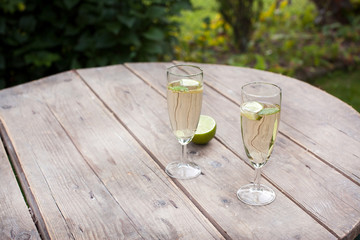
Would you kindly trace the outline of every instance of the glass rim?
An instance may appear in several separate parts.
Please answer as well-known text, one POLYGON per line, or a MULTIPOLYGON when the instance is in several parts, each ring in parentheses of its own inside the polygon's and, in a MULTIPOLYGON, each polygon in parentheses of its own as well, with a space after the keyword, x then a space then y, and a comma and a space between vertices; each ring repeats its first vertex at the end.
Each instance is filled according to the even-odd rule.
POLYGON ((197 76, 201 74, 203 74, 203 70, 198 66, 189 64, 178 64, 167 68, 167 73, 175 76, 182 77, 190 77, 197 76), (171 71, 173 68, 177 68, 178 67, 190 67, 198 69, 199 71, 198 73, 190 74, 186 73, 185 69, 184 71, 184 74, 178 74, 174 73, 171 71))
POLYGON ((241 87, 241 91, 243 92, 247 95, 255 97, 274 97, 278 95, 282 96, 282 89, 277 85, 272 83, 266 82, 250 82, 245 84, 241 87), (274 94, 270 94, 265 96, 264 95, 260 95, 249 93, 245 90, 245 86, 246 87, 250 85, 257 85, 255 84, 262 85, 269 85, 275 87, 278 91, 278 92, 274 94))

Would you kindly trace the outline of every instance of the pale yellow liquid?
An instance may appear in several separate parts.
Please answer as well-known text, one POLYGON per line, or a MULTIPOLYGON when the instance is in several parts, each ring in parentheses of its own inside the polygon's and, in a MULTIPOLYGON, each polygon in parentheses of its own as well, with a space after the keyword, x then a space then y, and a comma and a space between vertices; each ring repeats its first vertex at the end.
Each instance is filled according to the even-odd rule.
POLYGON ((178 139, 181 144, 186 144, 191 141, 195 133, 198 124, 201 111, 202 102, 203 88, 202 83, 197 81, 193 82, 195 86, 185 86, 189 91, 182 91, 170 89, 181 85, 180 80, 179 81, 175 81, 168 84, 167 95, 167 99, 169 116, 171 125, 173 132, 178 139))
MULTIPOLYGON (((248 118, 243 114, 241 114, 241 124, 242 136, 245 149, 247 155, 250 160, 251 164, 255 167, 261 167, 266 164, 272 152, 274 144, 276 139, 280 117, 280 111, 274 114, 264 115, 258 120, 252 120, 248 118)), ((277 108, 280 110, 279 106, 277 105, 262 103, 265 108, 277 108)))

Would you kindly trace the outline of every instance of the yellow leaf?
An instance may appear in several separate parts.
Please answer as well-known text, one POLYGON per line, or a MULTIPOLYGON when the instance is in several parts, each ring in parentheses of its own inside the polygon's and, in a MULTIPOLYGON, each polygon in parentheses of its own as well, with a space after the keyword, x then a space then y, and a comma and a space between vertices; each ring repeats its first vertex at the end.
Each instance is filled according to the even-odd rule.
POLYGON ((20 4, 19 2, 17 6, 20 12, 24 11, 26 8, 25 4, 22 2, 20 2, 20 4))
POLYGON ((288 2, 289 1, 285 0, 281 2, 279 8, 280 6, 280 10, 281 9, 285 8, 288 4, 288 2))

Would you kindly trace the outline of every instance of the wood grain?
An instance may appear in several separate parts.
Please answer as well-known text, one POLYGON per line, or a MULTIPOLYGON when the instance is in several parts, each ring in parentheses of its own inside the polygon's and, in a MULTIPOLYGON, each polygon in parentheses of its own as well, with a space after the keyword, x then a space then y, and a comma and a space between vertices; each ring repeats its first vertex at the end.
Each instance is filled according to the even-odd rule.
MULTIPOLYGON (((36 81, 0 91, 0 115, 4 125, 1 129, 12 163, 22 185, 30 208, 34 210, 37 227, 43 239, 280 239, 352 239, 360 233, 360 170, 358 166, 360 152, 360 122, 359 114, 343 102, 305 83, 284 76, 251 69, 209 64, 199 64, 205 71, 205 87, 202 113, 214 117, 218 125, 216 137, 209 144, 202 146, 190 144, 188 149, 189 157, 203 168, 203 175, 190 181, 172 180, 164 172, 165 165, 179 158, 181 148, 170 130, 166 102, 166 78, 165 69, 173 63, 129 63, 129 64, 65 72, 36 81), (247 162, 242 144, 239 121, 240 88, 246 81, 272 81, 283 88, 282 118, 279 135, 273 155, 263 172, 263 182, 276 190, 277 198, 272 204, 262 207, 251 207, 240 202, 235 195, 238 188, 252 180, 254 172, 247 162)), ((0 163, 0 173, 5 171, 13 177, 12 169, 0 163)), ((1 184, 9 178, 0 176, 1 184)))
POLYGON ((2 95, 3 103, 10 107, 1 113, 12 141, 29 184, 30 188, 24 191, 30 191, 35 198, 41 215, 35 215, 39 219, 43 219, 45 225, 42 231, 47 232, 50 239, 92 239, 104 236, 110 237, 109 232, 116 233, 120 238, 126 236, 139 236, 126 216, 98 179, 86 163, 50 110, 48 106, 36 89, 41 87, 44 81, 39 81, 31 84, 14 88, 10 94, 2 95), (102 225, 101 216, 116 224, 107 227, 102 225), (122 229, 129 229, 123 234, 122 229), (98 202, 97 195, 101 196, 98 202))
MULTIPOLYGON (((349 237, 350 239, 360 233, 360 214, 360 189, 358 185, 344 176, 331 166, 329 166, 317 158, 302 147, 295 143, 286 136, 280 135, 270 162, 264 169, 264 175, 267 179, 297 204, 305 210, 325 227, 339 237, 349 237)), ((211 87, 204 90, 203 107, 203 113, 214 117, 218 124, 217 133, 217 138, 239 156, 243 159, 246 159, 246 155, 243 149, 240 131, 240 125, 239 107, 235 100, 223 97, 227 93, 233 93, 233 88, 224 88, 214 91, 211 87), (218 95, 219 92, 224 94, 218 95)), ((127 66, 160 91, 165 91, 165 80, 158 77, 153 79, 158 69, 163 69, 163 66, 158 67, 154 64, 142 64, 128 64, 127 66)), ((249 79, 238 79, 234 73, 231 78, 228 72, 227 81, 233 80, 232 86, 240 86, 249 79)), ((205 73, 205 82, 213 74, 219 74, 220 68, 207 66, 205 73)), ((280 125, 280 131, 283 125, 283 119, 280 125)), ((282 118, 287 113, 282 113, 282 118)), ((295 80, 294 85, 299 82, 295 80)), ((220 82, 224 79, 217 79, 220 82)), ((204 65, 200 65, 204 69, 204 65)), ((162 74, 158 71, 158 75, 162 74)))
MULTIPOLYGON (((252 177, 253 173, 252 169, 219 142, 214 139, 210 144, 202 147, 190 145, 189 150, 192 159, 202 166, 203 175, 190 181, 175 181, 201 211, 217 228, 222 233, 233 239, 250 239, 263 238, 290 239, 302 237, 312 239, 330 239, 335 238, 331 233, 322 227, 300 208, 284 196, 281 192, 277 191, 277 200, 272 204, 263 208, 251 207, 242 204, 237 198, 235 193, 240 186, 247 183, 252 177)), ((123 123, 128 129, 143 145, 146 150, 154 155, 162 169, 168 163, 177 159, 180 154, 180 147, 172 133, 169 127, 165 96, 158 93, 165 94, 165 76, 164 71, 169 64, 126 64, 132 72, 122 66, 115 66, 103 68, 81 70, 77 71, 86 82, 123 123), (133 75, 133 73, 143 78, 149 85, 133 75), (158 84, 163 79, 164 85, 158 88, 158 84)), ((205 97, 209 94, 205 92, 205 97)))
POLYGON ((360 185, 360 168, 358 163, 360 159, 360 114, 345 103, 321 90, 301 81, 278 74, 252 69, 219 65, 203 64, 197 64, 203 68, 206 75, 205 80, 207 84, 235 103, 240 104, 241 86, 247 82, 258 81, 272 82, 280 86, 283 90, 282 113, 282 123, 280 131, 289 138, 324 161, 327 164, 337 169, 340 173, 354 181, 356 184, 360 185), (337 151, 341 147, 342 151, 337 151))
POLYGON ((21 192, 20 188, 17 182, 6 153, 1 141, 0 142, 0 181, 1 185, 0 190, 0 239, 40 239, 39 235, 36 228, 21 192))
POLYGON ((48 231, 51 238, 58 239, 70 238, 81 239, 172 239, 180 238, 191 239, 198 237, 203 239, 222 238, 218 232, 181 192, 165 176, 149 156, 118 121, 76 75, 71 72, 67 72, 44 79, 25 87, 26 93, 21 88, 17 88, 21 93, 6 94, 4 103, 16 105, 2 113, 24 169, 29 178, 29 183, 37 200, 48 231), (17 120, 20 116, 28 118, 27 126, 15 127, 22 123, 17 120), (31 103, 31 109, 24 102, 31 103), (26 147, 37 144, 36 148, 26 147))

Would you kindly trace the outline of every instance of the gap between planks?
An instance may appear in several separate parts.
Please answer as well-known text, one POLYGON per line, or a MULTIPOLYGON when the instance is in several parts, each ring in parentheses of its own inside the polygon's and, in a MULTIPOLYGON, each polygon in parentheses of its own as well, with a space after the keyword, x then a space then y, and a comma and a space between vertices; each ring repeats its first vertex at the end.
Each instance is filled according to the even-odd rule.
MULTIPOLYGON (((103 186, 107 191, 107 192, 114 200, 126 215, 134 228, 138 234, 138 235, 142 237, 136 226, 131 218, 124 209, 121 205, 109 190, 97 173, 89 163, 86 158, 82 153, 71 137, 69 133, 68 133, 63 125, 59 119, 49 106, 48 108, 49 110, 56 120, 57 122, 76 149, 90 169, 92 170, 95 176, 96 176, 103 186)), ((60 213, 64 219, 67 225, 67 222, 60 209, 61 208, 58 208, 60 213)), ((104 104, 107 109, 115 116, 113 112, 109 110, 105 104, 104 104)), ((85 83, 88 88, 93 92, 91 88, 85 83)), ((70 230, 70 232, 74 239, 75 239, 72 232, 70 230)), ((100 98, 96 95, 101 102, 102 102, 100 98)), ((72 70, 78 75, 79 76, 76 71, 72 70)))
MULTIPOLYGON (((294 143, 307 152, 311 155, 325 164, 339 173, 352 182, 359 186, 360 186, 360 182, 358 182, 349 176, 344 172, 340 169, 332 164, 328 162, 321 157, 317 155, 317 154, 310 150, 304 145, 292 138, 282 131, 279 130, 278 132, 283 136, 289 140, 294 143)), ((239 107, 241 106, 235 101, 231 98, 224 94, 220 91, 213 87, 214 86, 208 85, 205 81, 206 86, 210 88, 216 92, 239 107)), ((291 125, 287 125, 293 128, 294 129, 291 125)), ((297 129, 294 130, 298 131, 297 129)))
MULTIPOLYGON (((324 223, 314 214, 306 209, 306 207, 304 206, 281 188, 263 173, 260 174, 271 184, 282 193, 295 204, 305 212, 317 222, 337 238, 340 238, 335 232, 324 223)), ((179 186, 195 205, 209 220, 221 233, 226 232, 218 225, 214 219, 207 216, 209 215, 191 196, 188 192, 176 179, 172 179, 177 186, 179 186), (219 230, 217 226, 220 228, 219 230)), ((294 140, 279 130, 279 133, 300 147, 308 152, 313 156, 325 163, 338 172, 354 182, 353 180, 340 170, 334 166, 328 163, 322 159, 314 153, 310 152, 307 148, 294 140)), ((166 98, 166 97, 160 90, 156 88, 149 82, 140 75, 125 63, 124 66, 163 97, 166 98)), ((219 139, 215 135, 215 139, 227 149, 240 159, 244 161, 248 167, 253 168, 248 162, 241 158, 240 155, 230 148, 219 139)), ((221 92, 205 82, 205 85, 221 95, 236 105, 240 107, 241 106, 232 99, 228 97, 221 92)), ((134 135, 134 137, 144 148, 151 156, 156 162, 164 171, 164 167, 140 141, 134 135)), ((176 64, 177 62, 173 60, 172 64, 176 64)), ((229 235, 229 237, 223 236, 227 239, 231 239, 229 235)), ((360 184, 355 182, 358 186, 360 184)), ((96 96, 100 99, 98 95, 96 96)))
MULTIPOLYGON (((46 226, 34 197, 29 187, 28 181, 25 176, 18 157, 13 145, 4 125, 0 118, 0 135, 2 136, 5 148, 9 155, 20 182, 20 187, 25 194, 23 194, 30 207, 33 212, 32 216, 37 216, 37 218, 33 220, 40 234, 42 239, 50 239, 46 226)), ((131 135, 150 156, 163 171, 165 169, 164 165, 160 162, 144 144, 140 141, 111 109, 85 81, 76 70, 73 70, 87 86, 113 115, 120 123, 131 135)), ((181 189, 188 198, 221 234, 227 239, 232 239, 226 232, 201 206, 181 184, 177 179, 171 179, 176 186, 181 189)), ((290 196, 269 179, 263 175, 264 178, 286 196, 293 202, 307 213, 321 225, 335 236, 338 237, 336 233, 335 233, 325 225, 314 215, 306 210, 306 208, 290 196)), ((350 178, 340 170, 325 161, 296 141, 279 130, 280 135, 281 134, 314 156, 354 182, 355 181, 350 178)), ((124 65, 125 67, 153 89, 155 91, 163 97, 166 98, 166 96, 149 82, 147 81, 125 64, 124 65)), ((236 102, 205 82, 206 86, 215 91, 225 98, 239 106, 236 102)), ((215 137, 215 139, 241 159, 239 155, 231 149, 225 145, 222 141, 215 137)), ((358 186, 360 183, 355 182, 358 186)), ((252 168, 248 163, 247 165, 252 168)))
POLYGON ((9 156, 9 159, 18 183, 25 200, 25 201, 30 208, 31 214, 32 219, 40 235, 41 239, 51 239, 49 234, 47 230, 45 222, 40 212, 39 206, 37 204, 35 198, 30 189, 30 187, 20 163, 19 158, 17 154, 4 124, 0 118, 0 135, 3 141, 4 146, 6 151, 9 156))
MULTIPOLYGON (((349 176, 347 174, 337 167, 323 159, 323 158, 317 155, 317 154, 310 150, 304 145, 292 138, 282 131, 279 130, 279 133, 289 140, 294 143, 314 157, 330 167, 348 179, 352 182, 359 186, 360 186, 360 182, 358 182, 349 176)), ((212 86, 204 82, 206 86, 218 93, 225 98, 239 107, 241 106, 234 100, 233 99, 212 86)), ((176 61, 172 61, 173 64, 175 65, 181 63, 181 62, 176 61)), ((294 130, 298 131, 297 129, 294 130)), ((125 66, 127 65, 125 64, 124 64, 125 66)), ((138 75, 137 75, 137 76, 141 77, 138 75)), ((143 81, 147 82, 144 80, 143 80, 143 81)))
MULTIPOLYGON (((92 92, 101 102, 105 107, 115 118, 129 133, 135 140, 146 152, 163 171, 165 171, 165 167, 157 158, 141 141, 116 114, 101 98, 91 87, 76 70, 73 70, 76 74, 92 92)), ((212 217, 192 196, 182 185, 178 180, 169 177, 171 180, 184 194, 194 205, 203 215, 216 229, 225 239, 232 239, 227 233, 212 217)), ((162 96, 161 92, 135 73, 125 65, 124 66, 130 71, 137 76, 159 94, 162 96)))

